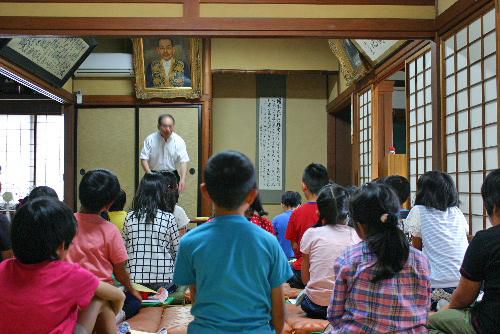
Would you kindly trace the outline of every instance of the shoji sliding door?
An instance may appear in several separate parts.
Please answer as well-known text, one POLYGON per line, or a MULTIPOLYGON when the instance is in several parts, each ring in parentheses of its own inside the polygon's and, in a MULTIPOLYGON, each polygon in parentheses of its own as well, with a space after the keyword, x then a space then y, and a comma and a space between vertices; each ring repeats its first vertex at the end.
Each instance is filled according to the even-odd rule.
POLYGON ((359 133, 359 185, 371 181, 372 176, 372 106, 372 96, 371 89, 369 89, 358 95, 358 111, 359 127, 358 125, 359 133))
POLYGON ((492 9, 453 35, 445 39, 442 44, 444 85, 443 94, 445 98, 443 112, 444 116, 445 162, 447 172, 451 174, 455 180, 460 194, 461 207, 470 225, 470 232, 474 233, 489 226, 483 211, 483 205, 480 193, 480 188, 487 173, 493 169, 498 168, 497 111, 496 45, 495 18, 495 11, 492 9))
POLYGON ((432 170, 432 101, 431 86, 432 82, 431 77, 431 51, 429 50, 406 63, 406 74, 407 104, 407 130, 408 146, 409 174, 411 190, 411 199, 414 200, 416 189, 416 182, 419 176, 428 171, 432 170))

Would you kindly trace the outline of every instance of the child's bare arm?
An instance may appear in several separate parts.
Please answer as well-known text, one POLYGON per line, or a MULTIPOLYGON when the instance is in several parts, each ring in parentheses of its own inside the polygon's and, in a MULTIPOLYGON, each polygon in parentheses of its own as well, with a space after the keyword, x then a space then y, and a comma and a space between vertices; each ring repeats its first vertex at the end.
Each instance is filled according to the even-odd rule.
POLYGON ((189 287, 190 293, 191 303, 194 304, 196 299, 196 286, 194 285, 190 285, 189 287))
POLYGON ((282 289, 281 284, 279 287, 273 288, 271 294, 272 308, 271 312, 273 324, 275 328, 277 334, 281 334, 283 332, 285 316, 284 302, 284 298, 282 289))
POLYGON ((135 297, 140 300, 142 300, 141 296, 140 295, 133 287, 130 280, 129 274, 125 267, 126 262, 121 262, 123 263, 114 264, 113 267, 113 272, 116 278, 127 290, 129 292, 135 297))
POLYGON ((100 282, 95 292, 95 296, 105 301, 109 301, 111 303, 111 307, 116 315, 123 307, 124 299, 125 301, 125 296, 122 290, 111 285, 105 282, 100 282))

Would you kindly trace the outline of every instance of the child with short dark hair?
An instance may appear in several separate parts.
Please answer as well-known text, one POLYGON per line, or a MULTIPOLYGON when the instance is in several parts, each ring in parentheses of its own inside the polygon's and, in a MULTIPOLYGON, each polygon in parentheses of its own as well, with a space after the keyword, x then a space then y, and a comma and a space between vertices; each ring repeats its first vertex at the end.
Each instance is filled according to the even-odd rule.
POLYGON ((349 213, 363 242, 349 248, 335 261, 334 270, 336 277, 335 285, 327 317, 333 328, 330 333, 402 333, 427 333, 426 325, 430 293, 429 275, 430 271, 428 260, 421 252, 411 247, 402 231, 398 228, 399 214, 399 202, 393 191, 385 184, 367 183, 354 193, 350 201, 349 213))
POLYGON ((40 197, 51 197, 56 199, 59 200, 57 192, 52 188, 47 186, 36 186, 30 193, 27 200, 33 200, 40 197))
POLYGON ((431 268, 431 284, 433 291, 431 309, 436 310, 437 303, 441 299, 450 300, 451 294, 458 285, 460 278, 460 267, 468 245, 467 235, 469 227, 463 213, 458 207, 458 193, 452 178, 447 174, 439 171, 425 172, 417 181, 415 204, 404 223, 406 229, 411 233, 413 246, 422 250, 429 260, 431 268))
POLYGON ((280 244, 288 259, 292 259, 294 257, 294 253, 292 247, 291 242, 285 238, 286 231, 287 229, 292 212, 301 204, 301 195, 297 192, 291 191, 287 191, 282 194, 281 201, 281 206, 284 212, 278 215, 273 219, 272 223, 276 232, 277 237, 280 244))
POLYGON ((121 188, 119 194, 109 209, 107 213, 110 221, 122 232, 126 216, 127 216, 127 211, 124 211, 125 204, 127 199, 125 191, 121 188))
POLYGON ((481 188, 481 193, 486 211, 492 226, 486 230, 477 232, 468 247, 460 269, 461 277, 458 287, 453 293, 448 309, 438 312, 429 318, 429 333, 436 334, 445 333, 449 334, 464 333, 498 333, 500 328, 500 319, 499 315, 500 305, 500 169, 495 169, 487 175, 481 188), (479 295, 482 285, 484 293, 481 301, 474 303, 479 295))
POLYGON ((292 288, 304 288, 305 286, 301 279, 301 270, 302 258, 300 250, 300 244, 302 237, 306 230, 318 222, 317 204, 316 203, 317 195, 321 188, 326 185, 329 181, 328 173, 326 169, 323 165, 316 163, 311 163, 305 168, 302 179, 302 189, 307 201, 292 213, 289 222, 286 233, 286 239, 290 240, 295 253, 296 261, 292 263, 292 269, 294 273, 293 277, 289 282, 292 288))
POLYGON ((78 231, 73 241, 73 246, 69 249, 67 257, 70 262, 78 263, 93 273, 102 281, 114 284, 113 275, 126 289, 125 313, 128 318, 136 314, 140 308, 141 296, 132 286, 126 267, 128 257, 124 241, 116 226, 102 218, 100 214, 110 208, 120 191, 120 185, 116 176, 110 171, 103 169, 97 169, 86 172, 79 185, 79 196, 81 204, 80 212, 74 214, 78 223, 78 231))
POLYGON ((304 233, 301 241, 302 265, 302 281, 306 284, 305 291, 305 296, 300 306, 306 313, 308 317, 326 319, 327 310, 331 297, 335 280, 335 276, 332 265, 348 246, 355 245, 361 241, 354 228, 347 225, 349 199, 349 195, 346 189, 333 183, 323 187, 318 194, 317 203, 319 215, 318 223, 304 233))
POLYGON ((272 324, 277 333, 281 333, 284 325, 284 299, 281 285, 292 275, 289 265, 275 237, 249 221, 244 216, 244 212, 257 196, 256 179, 253 165, 245 155, 235 151, 225 151, 210 158, 204 172, 204 182, 201 186, 201 193, 213 202, 215 210, 215 219, 192 230, 181 239, 174 275, 174 282, 178 285, 190 285, 191 297, 193 301, 192 312, 194 319, 189 325, 187 333, 273 333, 272 324))
POLYGON ((400 219, 406 219, 410 210, 403 208, 404 203, 409 199, 410 195, 410 184, 407 178, 399 175, 390 175, 392 176, 383 177, 380 181, 390 186, 393 191, 395 192, 399 199, 400 203, 400 219))
POLYGON ((0 263, 0 301, 2 308, 0 315, 0 326, 2 333, 81 333, 91 334, 95 326, 109 333, 116 333, 115 314, 121 310, 125 296, 121 290, 99 280, 91 273, 77 265, 62 260, 71 244, 77 228, 73 214, 67 206, 55 199, 43 197, 28 201, 15 216, 12 225, 12 244, 15 258, 0 263))

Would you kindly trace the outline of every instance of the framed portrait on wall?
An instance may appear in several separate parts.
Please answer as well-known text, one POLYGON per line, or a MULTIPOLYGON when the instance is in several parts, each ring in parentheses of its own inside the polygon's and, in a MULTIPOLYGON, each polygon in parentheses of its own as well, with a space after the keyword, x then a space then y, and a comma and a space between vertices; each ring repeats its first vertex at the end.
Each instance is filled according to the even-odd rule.
POLYGON ((140 99, 161 98, 173 98, 180 97, 193 99, 201 97, 201 40, 196 38, 164 36, 164 37, 133 38, 133 43, 136 97, 140 99))
POLYGON ((97 44, 94 38, 52 37, 17 37, 9 39, 0 39, 0 57, 4 58, 33 74, 57 87, 62 87, 80 65, 92 51, 97 44))

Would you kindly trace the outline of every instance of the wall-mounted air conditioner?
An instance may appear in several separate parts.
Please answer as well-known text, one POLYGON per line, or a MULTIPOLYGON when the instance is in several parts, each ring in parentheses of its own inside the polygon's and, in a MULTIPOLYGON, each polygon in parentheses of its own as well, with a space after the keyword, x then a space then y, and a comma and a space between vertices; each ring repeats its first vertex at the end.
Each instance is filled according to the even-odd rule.
POLYGON ((74 77, 132 77, 134 74, 132 56, 132 54, 124 53, 91 53, 87 58, 74 73, 74 77))

